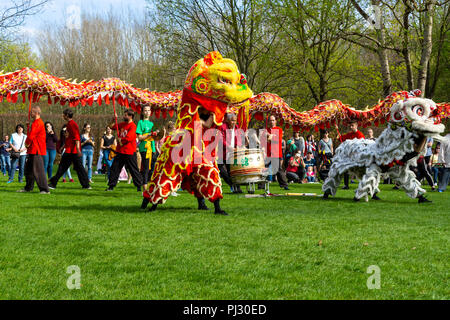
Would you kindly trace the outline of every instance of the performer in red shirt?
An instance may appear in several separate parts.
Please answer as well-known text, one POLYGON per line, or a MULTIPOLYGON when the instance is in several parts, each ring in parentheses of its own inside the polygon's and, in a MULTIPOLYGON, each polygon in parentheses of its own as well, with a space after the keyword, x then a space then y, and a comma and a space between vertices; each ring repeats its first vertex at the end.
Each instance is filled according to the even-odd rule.
MULTIPOLYGON (((358 129, 358 125, 357 121, 354 121, 350 122, 350 132, 341 136, 337 124, 335 126, 341 143, 347 140, 360 139, 365 139, 365 138, 364 134, 360 131, 358 129)), ((347 172, 345 172, 344 175, 344 187, 341 189, 349 189, 349 176, 347 172)))
POLYGON ((42 157, 46 155, 46 133, 44 123, 40 117, 41 111, 40 106, 34 106, 31 110, 31 117, 33 120, 30 131, 25 142, 27 149, 28 158, 25 167, 25 172, 26 184, 24 188, 18 192, 30 192, 33 190, 35 181, 39 188, 41 194, 50 194, 42 157))
POLYGON ((71 164, 77 173, 80 183, 83 189, 91 189, 88 176, 86 171, 82 164, 81 159, 82 154, 81 153, 80 139, 79 128, 77 124, 73 119, 73 112, 70 108, 63 111, 63 119, 67 122, 65 143, 64 146, 65 150, 60 162, 57 173, 53 177, 49 179, 49 189, 55 189, 60 178, 67 170, 71 164))
POLYGON ((289 190, 286 175, 282 167, 283 165, 282 142, 283 132, 282 128, 276 126, 276 120, 275 116, 271 115, 268 120, 269 124, 267 130, 267 154, 268 162, 266 165, 266 167, 271 165, 272 169, 272 172, 276 172, 277 178, 280 188, 287 190, 289 190))
POLYGON ((224 180, 230 187, 233 193, 242 193, 240 186, 236 186, 233 190, 233 184, 230 175, 230 165, 233 161, 233 157, 227 158, 227 152, 231 153, 237 149, 238 147, 242 147, 244 134, 243 130, 238 128, 236 124, 237 122, 237 118, 236 114, 232 113, 227 113, 223 125, 219 129, 221 133, 220 141, 223 147, 221 156, 219 153, 218 166, 220 175, 224 180))
MULTIPOLYGON (((137 145, 136 125, 133 121, 134 115, 134 110, 129 109, 124 112, 123 120, 124 121, 118 124, 118 142, 116 150, 117 155, 114 159, 111 169, 111 172, 106 191, 112 191, 117 184, 121 170, 125 166, 132 176, 134 185, 140 190, 143 182, 137 163, 136 151, 137 145)), ((111 129, 117 129, 115 123, 114 118, 110 126, 111 129)))

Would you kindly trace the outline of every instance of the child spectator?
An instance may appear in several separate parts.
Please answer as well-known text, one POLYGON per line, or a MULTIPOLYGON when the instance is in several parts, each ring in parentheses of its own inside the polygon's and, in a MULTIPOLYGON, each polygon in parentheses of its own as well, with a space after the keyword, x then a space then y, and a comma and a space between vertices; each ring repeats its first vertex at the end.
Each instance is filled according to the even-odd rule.
POLYGON ((315 174, 314 170, 312 166, 309 166, 306 173, 306 176, 308 183, 312 183, 315 182, 315 174))

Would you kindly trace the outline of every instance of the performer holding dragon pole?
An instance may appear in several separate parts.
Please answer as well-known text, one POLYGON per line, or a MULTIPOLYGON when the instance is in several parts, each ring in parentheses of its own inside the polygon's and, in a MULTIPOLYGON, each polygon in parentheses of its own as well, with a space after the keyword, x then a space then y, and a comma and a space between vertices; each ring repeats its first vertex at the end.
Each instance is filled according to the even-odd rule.
POLYGON ((248 100, 253 94, 247 84, 245 76, 239 73, 236 63, 232 60, 223 58, 219 52, 211 52, 192 66, 186 78, 181 101, 177 114, 176 130, 166 140, 156 163, 149 187, 144 193, 144 198, 141 208, 146 208, 149 202, 153 203, 150 211, 156 210, 157 206, 164 203, 172 192, 177 190, 181 187, 191 193, 197 198, 199 210, 208 210, 204 199, 214 202, 215 214, 228 215, 220 206, 220 200, 222 196, 221 182, 215 156, 214 139, 203 139, 205 132, 210 128, 218 128, 222 125, 225 113, 231 108, 248 108, 248 100))

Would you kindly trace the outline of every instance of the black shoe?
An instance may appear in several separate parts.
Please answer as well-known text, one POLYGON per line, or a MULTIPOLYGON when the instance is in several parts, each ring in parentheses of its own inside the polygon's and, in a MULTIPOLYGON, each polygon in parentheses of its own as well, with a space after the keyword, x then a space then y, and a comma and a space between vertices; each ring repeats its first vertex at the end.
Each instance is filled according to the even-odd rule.
POLYGON ((418 203, 425 203, 429 202, 427 203, 433 203, 431 202, 433 201, 429 200, 422 195, 418 197, 418 203))
POLYGON ((205 199, 203 198, 199 198, 197 199, 198 201, 198 210, 208 210, 210 209, 206 206, 205 202, 205 199))
POLYGON ((156 211, 157 207, 157 204, 153 204, 151 208, 150 207, 149 212, 151 212, 156 211))
POLYGON ((361 200, 355 197, 353 199, 354 202, 358 202, 361 200))
POLYGON ((149 203, 150 202, 148 198, 144 198, 141 205, 141 209, 146 209, 149 203))
POLYGON ((214 203, 215 211, 214 213, 217 214, 228 216, 228 215, 225 211, 220 208, 220 200, 216 200, 214 203))
POLYGON ((221 210, 213 212, 216 214, 228 216, 228 212, 227 214, 224 210, 221 210))
POLYGON ((375 193, 372 197, 373 200, 381 200, 381 198, 379 198, 375 193))
POLYGON ((105 191, 109 192, 115 190, 113 188, 109 187, 105 190, 105 191))
POLYGON ((342 190, 349 190, 350 189, 349 186, 346 186, 342 187, 342 190))
POLYGON ((399 187, 397 186, 395 186, 391 189, 398 190, 399 190, 399 187))
POLYGON ((241 186, 238 186, 237 191, 237 193, 242 194, 243 192, 240 187, 241 186))
POLYGON ((53 190, 57 189, 55 188, 57 187, 52 184, 48 184, 49 189, 53 190))
POLYGON ((88 187, 82 187, 82 189, 89 190, 93 189, 92 188, 91 186, 86 186, 88 187))
POLYGON ((141 190, 142 192, 141 187, 137 187, 137 192, 141 192, 141 190))
POLYGON ((324 194, 323 197, 324 200, 328 200, 330 195, 331 195, 331 192, 327 189, 324 194))
POLYGON ((286 186, 282 188, 285 190, 290 190, 289 187, 286 186))

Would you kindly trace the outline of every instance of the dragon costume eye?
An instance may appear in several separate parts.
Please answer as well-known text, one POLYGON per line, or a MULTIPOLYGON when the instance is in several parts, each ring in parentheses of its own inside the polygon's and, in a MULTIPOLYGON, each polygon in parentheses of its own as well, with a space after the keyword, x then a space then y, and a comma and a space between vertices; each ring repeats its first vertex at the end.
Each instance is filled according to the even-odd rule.
POLYGON ((412 111, 416 114, 421 117, 424 115, 424 110, 423 106, 419 105, 415 105, 412 109, 412 111))

